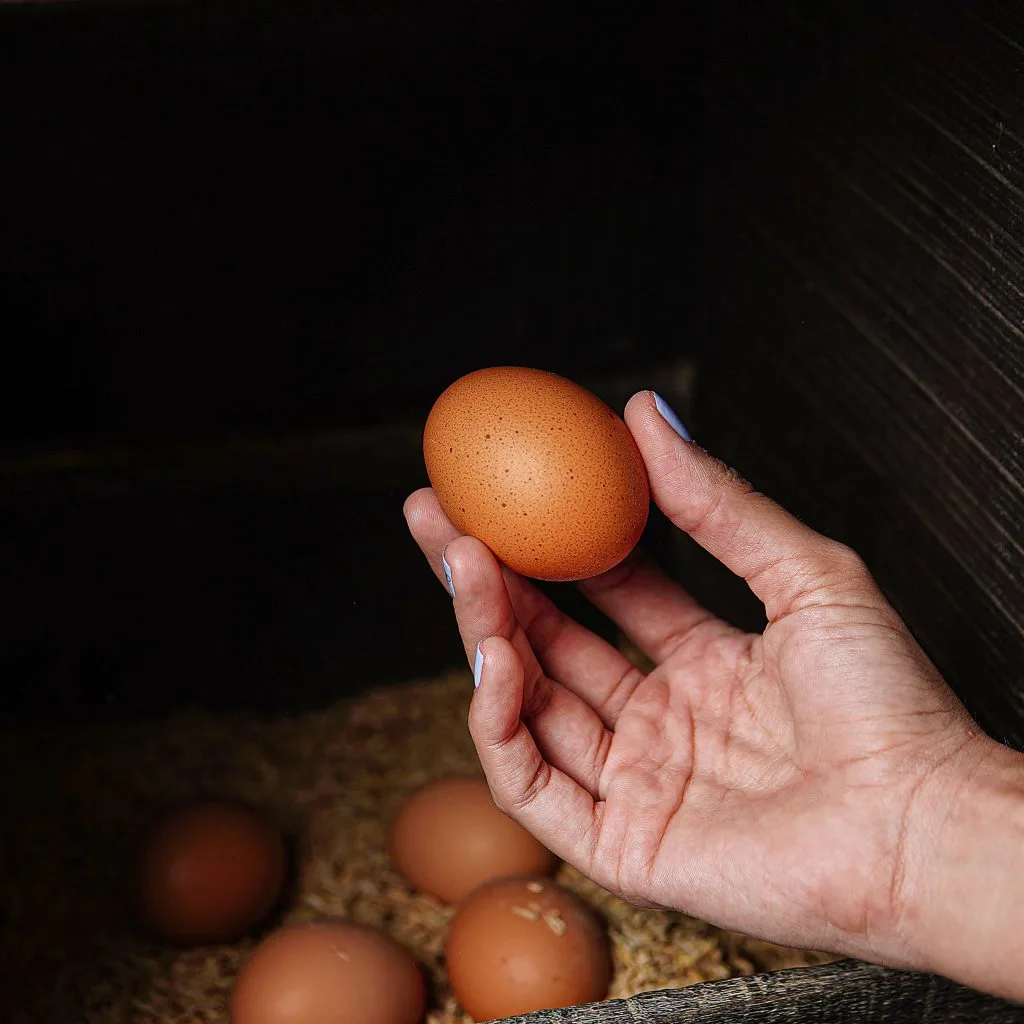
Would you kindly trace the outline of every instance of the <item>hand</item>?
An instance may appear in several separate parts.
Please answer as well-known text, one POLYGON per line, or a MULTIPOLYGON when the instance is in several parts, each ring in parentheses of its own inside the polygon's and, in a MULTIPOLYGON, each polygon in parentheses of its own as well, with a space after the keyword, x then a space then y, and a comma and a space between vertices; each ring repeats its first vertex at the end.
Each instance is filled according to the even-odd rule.
POLYGON ((456 617, 470 663, 480 651, 479 683, 470 711, 470 730, 497 804, 571 865, 608 889, 639 905, 677 909, 719 925, 784 944, 833 951, 902 966, 923 965, 916 927, 924 912, 906 896, 926 890, 916 876, 937 793, 953 768, 986 756, 988 744, 850 549, 816 534, 669 427, 646 391, 632 398, 624 415, 645 459, 655 501, 672 522, 748 583, 767 611, 764 635, 747 635, 712 616, 640 554, 580 587, 657 666, 645 676, 614 648, 565 616, 529 582, 502 568, 482 542, 458 535, 427 488, 412 495, 404 507, 411 531, 442 582, 442 550, 451 569, 456 617))

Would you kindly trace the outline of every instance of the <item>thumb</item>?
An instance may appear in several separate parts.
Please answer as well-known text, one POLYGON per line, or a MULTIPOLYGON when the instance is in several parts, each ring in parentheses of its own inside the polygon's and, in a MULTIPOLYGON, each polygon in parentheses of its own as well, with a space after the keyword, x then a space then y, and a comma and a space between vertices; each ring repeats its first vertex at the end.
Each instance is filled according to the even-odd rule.
POLYGON ((812 530, 774 502, 758 492, 730 468, 678 434, 658 408, 652 391, 635 394, 625 408, 625 418, 645 460, 655 503, 675 525, 746 582, 765 607, 770 622, 805 607, 827 603, 878 601, 882 599, 861 559, 851 549, 812 530))

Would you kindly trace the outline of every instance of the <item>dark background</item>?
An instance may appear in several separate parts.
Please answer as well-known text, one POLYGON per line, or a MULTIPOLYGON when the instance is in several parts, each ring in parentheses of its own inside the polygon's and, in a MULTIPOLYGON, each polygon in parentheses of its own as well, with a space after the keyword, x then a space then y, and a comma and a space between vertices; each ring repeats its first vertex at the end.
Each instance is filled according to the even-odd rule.
POLYGON ((450 609, 404 529, 401 501, 426 479, 419 446, 422 421, 438 393, 460 374, 490 363, 537 365, 581 379, 621 408, 632 390, 656 384, 672 392, 674 370, 693 352, 702 135, 700 28, 693 19, 662 26, 622 13, 583 18, 568 8, 454 5, 435 7, 299 5, 30 8, 3 12, 5 162, 2 250, 5 371, 0 375, 8 456, 1 490, 7 565, 0 642, 7 710, 48 716, 151 713, 185 703, 284 710, 318 704, 366 684, 430 674, 461 660, 450 609))
MULTIPOLYGON (((562 5, 270 5, 36 6, 0 10, 0 122, 5 128, 0 225, 3 588, 0 594, 0 670, 8 715, 147 714, 190 703, 284 710, 322 703, 351 688, 438 671, 461 656, 446 601, 405 532, 400 501, 423 477, 418 431, 434 396, 463 371, 504 361, 546 367, 582 380, 620 408, 633 390, 654 385, 678 402, 699 440, 817 527, 856 544, 926 647, 989 730, 1020 740, 1022 413, 1020 268, 1021 23, 1006 4, 726 3, 664 14, 562 5)), ((672 571, 729 618, 756 627, 759 616, 736 584, 655 520, 648 540, 672 571)), ((587 615, 567 588, 558 598, 587 615)))
POLYGON ((4 432, 7 442, 179 439, 225 431, 380 423, 404 415, 481 362, 520 360, 594 374, 642 353, 649 361, 686 347, 698 248, 695 227, 701 148, 701 38, 694 19, 674 23, 672 52, 641 17, 576 18, 568 11, 456 4, 373 6, 357 15, 342 5, 175 6, 39 9, 6 14, 4 116, 7 138, 4 276, 18 364, 4 379, 6 408, 31 389, 35 397, 4 432))

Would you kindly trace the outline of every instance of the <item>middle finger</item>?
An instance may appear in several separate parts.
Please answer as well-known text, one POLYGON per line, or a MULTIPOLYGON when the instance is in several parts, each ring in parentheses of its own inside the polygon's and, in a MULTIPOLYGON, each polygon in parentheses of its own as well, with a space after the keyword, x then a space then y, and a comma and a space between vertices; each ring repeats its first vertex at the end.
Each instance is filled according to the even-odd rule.
POLYGON ((509 641, 522 662, 525 682, 522 716, 545 760, 564 772, 595 796, 611 740, 611 734, 594 710, 584 701, 544 673, 515 614, 499 564, 487 547, 474 538, 464 537, 448 546, 448 558, 456 584, 455 612, 468 658, 474 658, 478 643, 490 637, 499 636, 509 641))
MULTIPOLYGON (((544 672, 593 708, 606 726, 613 728, 621 710, 643 677, 622 652, 560 611, 547 597, 527 580, 510 571, 504 570, 505 585, 517 620, 528 640, 533 653, 544 672)), ((459 538, 459 533, 446 517, 430 488, 423 488, 406 499, 405 512, 410 530, 440 582, 445 583, 442 553, 448 544, 459 538)), ((466 657, 473 658, 471 648, 466 657)))

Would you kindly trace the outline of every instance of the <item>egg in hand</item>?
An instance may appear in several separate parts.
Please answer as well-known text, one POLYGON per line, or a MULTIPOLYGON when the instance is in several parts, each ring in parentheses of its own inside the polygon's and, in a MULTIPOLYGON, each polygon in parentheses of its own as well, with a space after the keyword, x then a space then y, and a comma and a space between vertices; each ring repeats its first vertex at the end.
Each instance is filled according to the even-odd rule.
POLYGON ((522 575, 546 581, 572 581, 596 576, 620 563, 638 543, 647 521, 650 498, 649 482, 642 456, 625 422, 602 400, 573 381, 546 371, 520 367, 492 367, 474 371, 451 384, 435 402, 425 425, 423 446, 428 478, 441 507, 459 532, 479 538, 509 568, 522 575))

